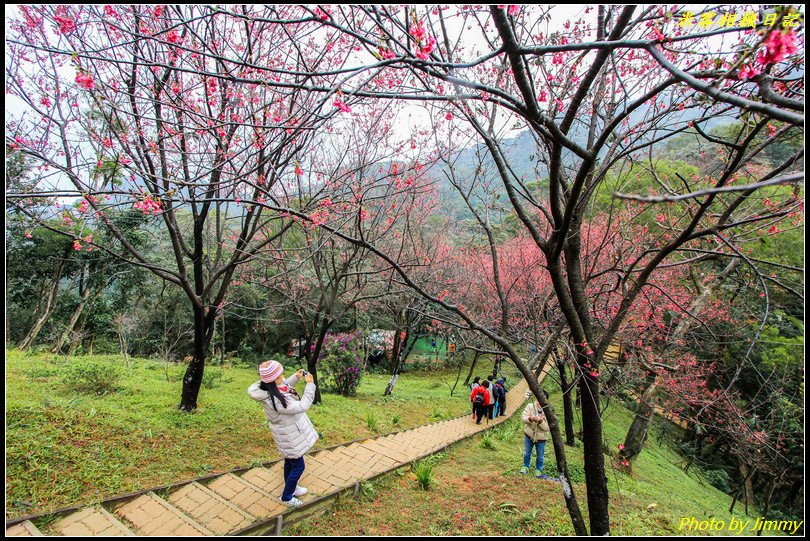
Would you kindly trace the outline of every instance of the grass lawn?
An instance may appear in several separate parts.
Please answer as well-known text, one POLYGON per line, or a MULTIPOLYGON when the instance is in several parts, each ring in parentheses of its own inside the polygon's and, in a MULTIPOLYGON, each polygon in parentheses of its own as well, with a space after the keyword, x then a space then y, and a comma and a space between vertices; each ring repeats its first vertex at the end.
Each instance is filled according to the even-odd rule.
MULTIPOLYGON (((366 483, 358 498, 342 498, 325 513, 283 530, 286 535, 574 535, 559 484, 518 474, 522 460, 522 426, 518 415, 487 433, 453 445, 448 451, 433 456, 434 484, 427 491, 421 488, 413 471, 404 469, 373 483, 366 483)), ((611 504, 612 535, 641 535, 689 534, 678 529, 681 519, 693 516, 699 521, 715 518, 729 523, 730 497, 690 473, 684 474, 677 454, 657 442, 652 433, 644 450, 634 465, 632 473, 623 473, 613 468, 610 457, 606 456, 611 504)), ((615 451, 632 419, 631 413, 618 406, 611 406, 605 417, 605 441, 615 451)), ((577 498, 583 513, 587 513, 581 442, 580 447, 566 449, 577 498)), ((547 444, 545 473, 556 475, 556 468, 552 446, 547 444)), ((551 398, 558 412, 563 411, 558 393, 551 398)), ((740 505, 735 510, 735 518, 743 518, 743 509, 740 505)))
MULTIPOLYGON (((184 366, 134 358, 127 369, 121 356, 73 357, 67 366, 63 357, 41 354, 29 354, 6 350, 6 518, 50 511, 126 493, 279 458, 260 405, 248 397, 245 389, 259 378, 254 367, 207 367, 207 384, 201 390, 196 414, 186 414, 177 410, 184 366), (106 395, 80 394, 64 383, 69 366, 91 363, 118 368, 121 374, 116 391, 106 395)), ((451 399, 448 392, 457 372, 449 370, 401 374, 392 397, 382 397, 389 375, 366 374, 354 399, 325 393, 323 402, 308 412, 321 437, 315 448, 322 448, 378 434, 405 429, 467 413, 469 406, 466 389, 459 387, 451 399)))

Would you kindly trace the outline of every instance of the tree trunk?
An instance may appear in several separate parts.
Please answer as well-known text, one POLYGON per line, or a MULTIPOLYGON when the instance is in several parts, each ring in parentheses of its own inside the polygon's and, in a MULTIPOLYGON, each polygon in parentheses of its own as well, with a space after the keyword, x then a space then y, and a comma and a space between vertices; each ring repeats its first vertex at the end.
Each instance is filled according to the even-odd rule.
POLYGON ((450 396, 453 397, 456 388, 460 380, 460 376, 463 370, 464 365, 466 360, 466 355, 464 350, 461 353, 461 362, 460 362, 456 378, 453 386, 450 391, 450 396))
POLYGON ((213 333, 207 320, 204 307, 193 306, 194 318, 193 356, 184 375, 181 398, 178 408, 186 412, 196 411, 198 397, 202 381, 208 347, 213 333))
POLYGON ((90 295, 89 279, 88 266, 85 266, 83 273, 84 290, 82 291, 79 304, 74 311, 64 331, 60 336, 51 351, 51 353, 58 354, 62 348, 64 342, 74 330, 77 322, 79 319, 90 295))
POLYGON ((746 503, 746 510, 748 503, 746 492, 753 495, 752 478, 757 468, 754 468, 749 471, 748 466, 744 462, 740 461, 740 465, 739 470, 742 477, 742 482, 732 501, 729 511, 729 513, 733 513, 734 505, 741 495, 746 503))
POLYGON ((584 375, 580 378, 582 420, 584 450, 583 454, 591 535, 609 535, 610 529, 608 504, 609 498, 604 467, 604 455, 602 446, 603 438, 600 407, 599 385, 597 380, 588 374, 587 370, 583 366, 584 375))
POLYGON ((62 277, 62 270, 69 254, 70 248, 67 248, 59 260, 51 283, 50 292, 47 297, 45 306, 41 314, 37 319, 30 331, 17 347, 24 351, 30 349, 38 335, 53 313, 56 307, 60 281, 62 277))
MULTIPOLYGON (((400 335, 401 331, 396 330, 394 336, 394 340, 392 345, 391 356, 389 363, 389 370, 392 376, 393 375, 398 372, 399 353, 402 347, 401 342, 402 340, 400 335)), ((399 320, 397 323, 397 328, 399 328, 399 320)))
POLYGON ((565 363, 559 356, 555 355, 555 361, 560 377, 560 383, 562 391, 566 440, 566 445, 573 446, 575 443, 575 437, 573 417, 574 416, 573 405, 571 397, 572 385, 569 385, 565 363))
POLYGON ((128 347, 126 338, 122 331, 119 335, 119 342, 121 353, 124 358, 127 368, 131 367, 130 366, 128 354, 128 347))
POLYGON ((743 500, 747 509, 754 504, 754 493, 752 480, 754 472, 754 470, 750 470, 747 464, 740 461, 739 470, 743 480, 743 500))
POLYGON ((477 362, 481 354, 479 354, 481 353, 476 351, 469 371, 467 376, 465 380, 465 386, 469 386, 470 385, 470 381, 474 372, 477 362))
MULTIPOLYGON (((77 349, 82 342, 81 332, 79 336, 71 339, 68 347, 68 351, 67 356, 72 357, 77 349)), ((90 354, 92 357, 92 348, 90 354)), ((80 325, 80 330, 82 327, 80 325)), ((92 346, 92 341, 91 344, 92 346)))
POLYGON ((764 526, 764 523, 769 513, 773 494, 775 490, 776 486, 776 480, 774 477, 769 484, 769 488, 762 517, 762 521, 760 527, 757 532, 757 536, 762 535, 762 531, 764 526))
POLYGON ((398 379, 400 370, 404 360, 403 352, 407 355, 410 351, 410 348, 406 354, 403 350, 403 344, 408 344, 409 338, 410 330, 407 330, 404 339, 397 341, 398 335, 395 338, 395 348, 392 357, 395 359, 391 376, 384 392, 384 396, 390 396, 393 392, 395 386, 398 379))
POLYGON ((657 375, 650 370, 646 379, 646 386, 638 402, 636 415, 629 429, 624 442, 624 447, 619 453, 621 457, 627 460, 634 460, 640 453, 647 438, 648 433, 654 409, 652 404, 653 396, 657 383, 656 379, 657 375))
POLYGON ((315 395, 313 403, 317 404, 321 403, 322 399, 318 376, 317 369, 317 365, 325 338, 332 323, 332 320, 327 316, 323 317, 321 328, 311 352, 307 352, 307 370, 312 374, 316 388, 315 395))

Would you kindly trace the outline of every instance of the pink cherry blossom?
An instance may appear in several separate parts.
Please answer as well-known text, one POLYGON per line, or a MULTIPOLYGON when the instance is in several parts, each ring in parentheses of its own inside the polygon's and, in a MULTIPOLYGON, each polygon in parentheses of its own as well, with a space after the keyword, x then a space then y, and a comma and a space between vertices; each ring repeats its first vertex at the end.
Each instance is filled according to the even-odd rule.
POLYGON ((75 81, 83 88, 87 90, 93 90, 95 87, 95 83, 92 76, 88 73, 82 72, 76 75, 75 81))
POLYGON ((410 35, 417 40, 421 40, 426 34, 422 21, 412 26, 410 30, 410 35))
POLYGON ((417 50, 416 55, 418 59, 424 60, 428 60, 431 54, 435 47, 436 41, 433 36, 428 36, 423 45, 417 50))
POLYGON ((162 209, 160 201, 152 199, 148 194, 143 200, 137 201, 133 206, 134 209, 140 210, 145 214, 151 214, 155 215, 160 213, 162 209))
POLYGON ((341 112, 351 113, 351 108, 345 103, 340 99, 336 99, 333 103, 334 106, 338 108, 341 112))
POLYGON ((59 25, 60 32, 63 34, 67 34, 72 32, 76 30, 75 22, 72 18, 58 15, 54 15, 54 19, 59 25))
POLYGON ((772 31, 763 44, 765 50, 760 52, 756 60, 760 64, 764 66, 780 62, 788 56, 799 51, 795 43, 796 36, 792 29, 787 32, 785 33, 778 31, 772 31))
POLYGON ((750 79, 761 73, 760 69, 753 65, 746 64, 740 69, 739 74, 739 79, 744 80, 750 79))
POLYGON ((394 52, 387 48, 379 47, 378 51, 381 58, 386 60, 388 59, 392 59, 396 57, 396 55, 394 52))

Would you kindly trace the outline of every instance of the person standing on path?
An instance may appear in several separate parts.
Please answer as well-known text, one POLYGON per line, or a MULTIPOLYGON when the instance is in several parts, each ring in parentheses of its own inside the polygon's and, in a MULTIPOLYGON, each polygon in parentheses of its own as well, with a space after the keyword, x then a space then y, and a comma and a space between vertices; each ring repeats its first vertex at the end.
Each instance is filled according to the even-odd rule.
POLYGON ((483 381, 488 390, 490 395, 490 401, 486 411, 488 420, 493 420, 495 414, 496 400, 497 398, 495 386, 495 375, 490 375, 487 380, 483 381))
POLYGON ((283 375, 283 366, 274 359, 261 364, 259 368, 260 381, 253 384, 248 388, 248 394, 252 399, 261 402, 272 434, 277 447, 284 458, 284 488, 280 500, 290 507, 299 507, 304 503, 297 498, 308 492, 306 488, 297 484, 305 469, 303 456, 311 449, 319 437, 306 413, 314 401, 316 387, 313 376, 300 370, 286 380, 283 375), (306 384, 303 397, 299 397, 294 388, 303 374, 306 384))
MULTIPOLYGON (((542 479, 550 479, 543 473, 544 461, 544 453, 546 442, 550 434, 549 425, 541 406, 538 401, 534 400, 525 407, 522 415, 522 419, 524 426, 524 447, 523 466, 520 470, 520 474, 528 474, 531 464, 532 451, 536 449, 535 477, 542 479)), ((527 398, 531 397, 532 393, 529 389, 526 393, 527 398)), ((544 394, 548 397, 548 393, 543 390, 544 394)))
POLYGON ((495 390, 495 394, 497 398, 496 403, 495 413, 495 417, 503 416, 505 415, 506 399, 505 380, 500 377, 494 385, 495 390))
POLYGON ((482 384, 474 388, 470 396, 470 399, 473 404, 476 418, 476 424, 480 424, 482 418, 488 410, 491 399, 489 388, 489 382, 485 380, 482 384))

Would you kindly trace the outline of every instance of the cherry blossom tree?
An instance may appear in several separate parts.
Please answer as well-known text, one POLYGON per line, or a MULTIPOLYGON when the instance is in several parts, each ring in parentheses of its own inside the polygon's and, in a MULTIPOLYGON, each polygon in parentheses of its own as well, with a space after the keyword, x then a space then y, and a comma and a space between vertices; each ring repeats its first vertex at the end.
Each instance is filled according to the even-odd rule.
MULTIPOLYGON (((353 95, 446 103, 448 121, 464 121, 474 128, 489 151, 509 201, 520 222, 546 256, 545 267, 576 348, 577 363, 584 373, 579 383, 582 400, 585 463, 591 534, 610 532, 599 401, 599 370, 605 355, 635 303, 659 267, 671 259, 687 264, 686 250, 707 249, 699 245, 707 238, 724 257, 739 257, 734 233, 793 216, 802 209, 798 197, 784 196, 765 212, 751 213, 749 204, 764 187, 801 182, 803 174, 796 169, 801 152, 751 175, 747 169, 757 154, 803 124, 803 81, 795 72, 801 68, 801 31, 790 26, 794 13, 787 8, 772 12, 769 26, 756 13, 750 26, 723 25, 716 29, 680 24, 688 14, 667 12, 667 8, 606 7, 586 8, 585 16, 552 29, 547 7, 492 6, 487 10, 469 5, 446 14, 446 7, 404 8, 356 7, 326 16, 324 27, 338 27, 375 58, 374 68, 389 68, 353 95), (720 145, 721 163, 715 174, 690 178, 675 176, 642 194, 620 194, 619 201, 633 199, 643 202, 647 213, 658 203, 683 202, 685 213, 672 219, 670 231, 642 249, 629 268, 620 274, 621 301, 609 319, 597 320, 588 297, 582 234, 594 195, 617 171, 645 158, 644 152, 681 133, 692 133, 720 145), (511 168, 500 139, 494 135, 488 109, 498 109, 503 126, 515 123, 529 130, 538 143, 538 155, 548 174, 548 199, 535 198, 511 168), (716 141, 704 128, 710 119, 742 117, 744 126, 732 139, 716 141), (480 33, 483 50, 468 46, 461 36, 474 29, 480 33), (538 212, 547 227, 537 225, 538 212)), ((711 20, 721 10, 708 7, 703 13, 711 20)))
POLYGON ((318 19, 305 9, 292 7, 244 8, 226 18, 218 8, 187 6, 20 6, 7 41, 7 88, 22 110, 7 126, 7 144, 27 156, 37 169, 37 181, 25 191, 9 193, 34 224, 60 231, 72 239, 76 250, 98 249, 151 272, 185 291, 194 314, 194 356, 185 374, 180 409, 195 410, 206 357, 217 316, 237 268, 275 242, 293 221, 260 205, 265 201, 304 209, 315 203, 299 200, 294 184, 315 129, 349 108, 337 94, 346 52, 325 36, 317 41, 318 19), (143 214, 150 227, 162 227, 170 237, 173 263, 159 264, 128 241, 118 216, 125 209, 143 214), (90 226, 106 228, 115 242, 102 243, 85 232, 90 226), (63 215, 65 227, 46 225, 53 214, 63 215), (318 84, 328 91, 313 94, 305 85, 318 84), (77 201, 75 208, 64 210, 65 201, 77 201), (26 203, 35 199, 41 203, 34 208, 26 203))

